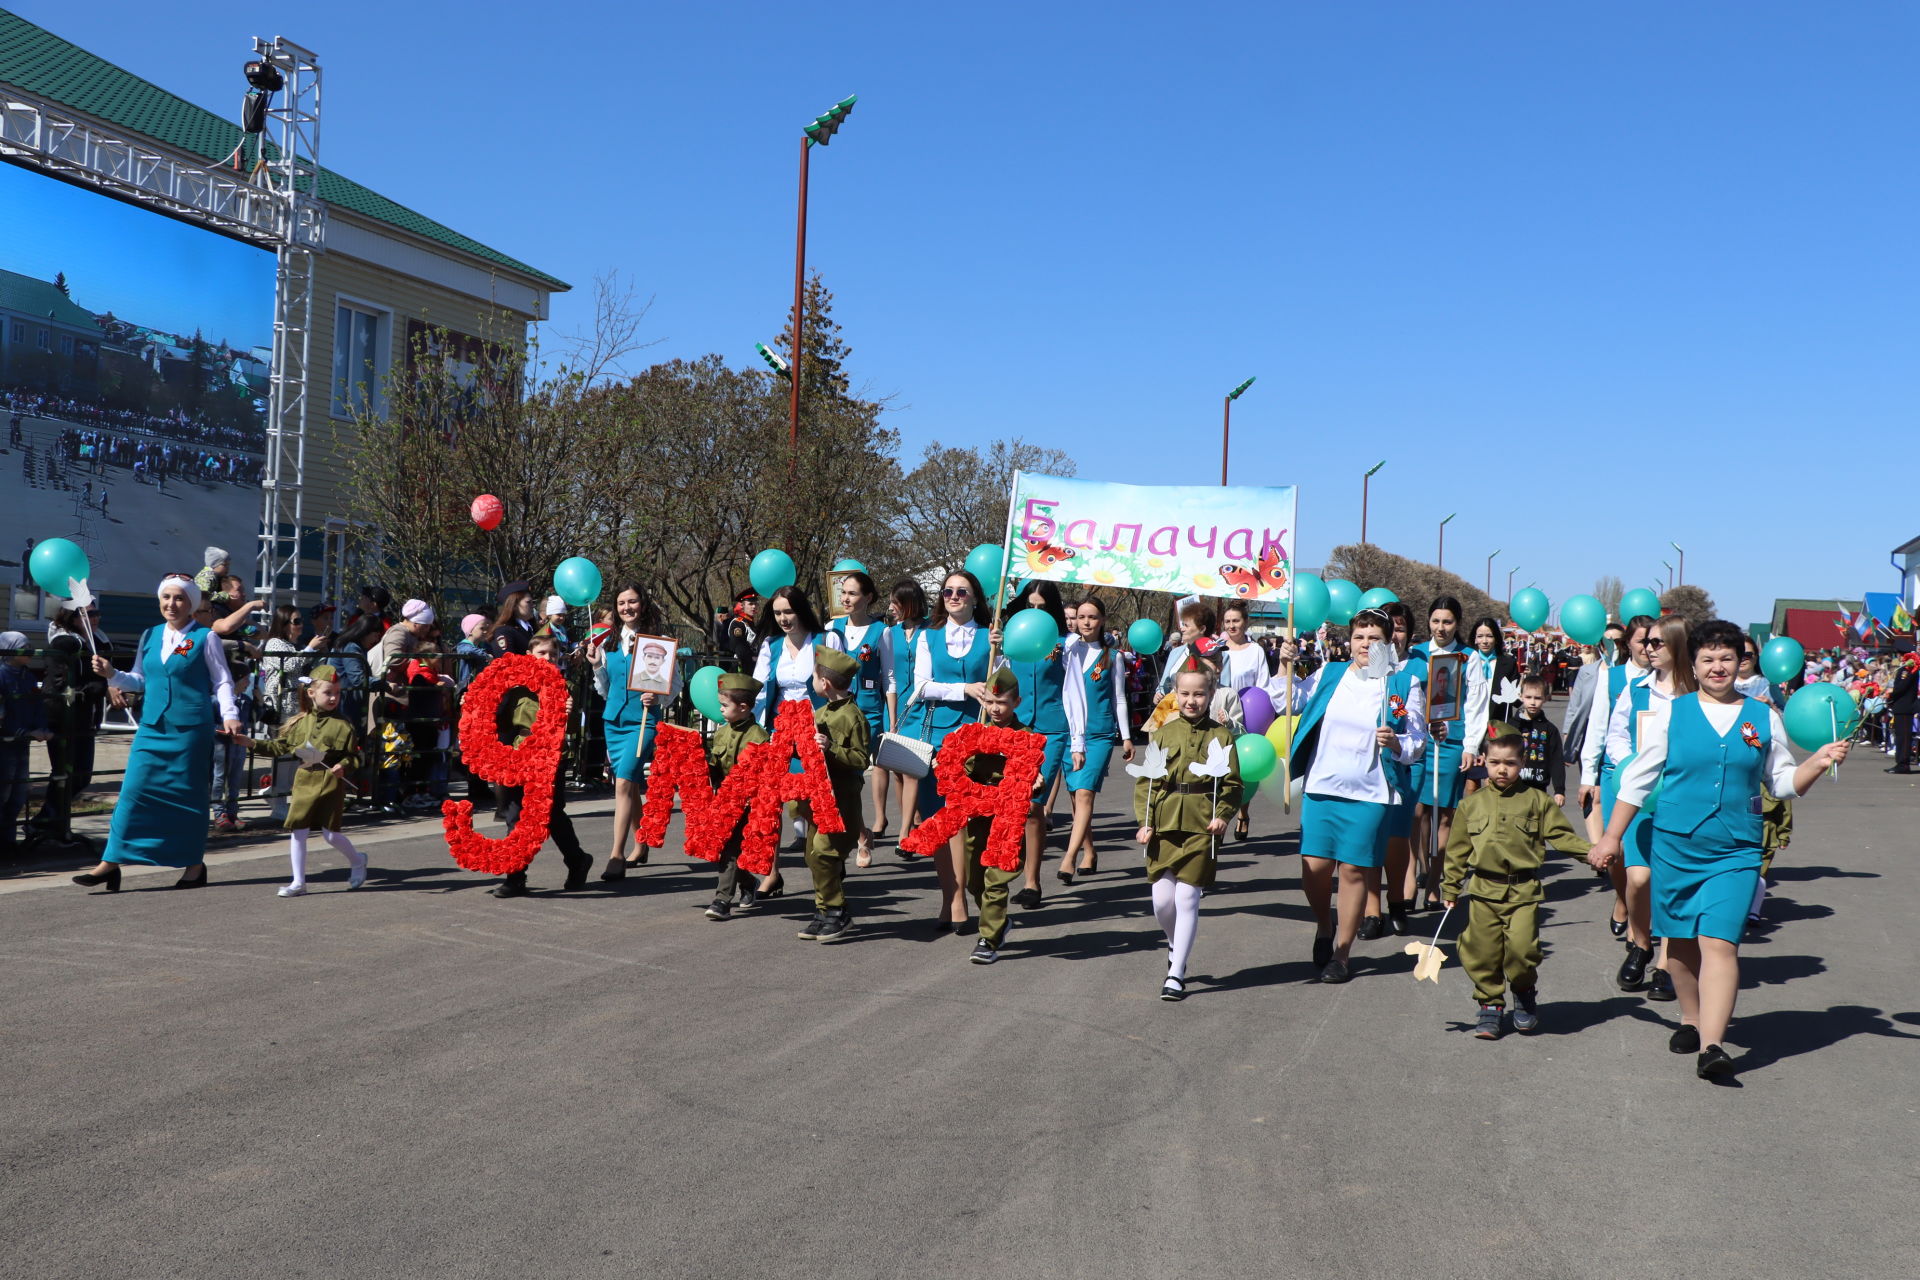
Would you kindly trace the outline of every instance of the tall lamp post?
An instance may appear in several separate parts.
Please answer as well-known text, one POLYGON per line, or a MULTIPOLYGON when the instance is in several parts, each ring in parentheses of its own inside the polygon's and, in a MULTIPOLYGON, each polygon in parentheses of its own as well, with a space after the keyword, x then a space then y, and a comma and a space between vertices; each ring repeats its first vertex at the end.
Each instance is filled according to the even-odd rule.
POLYGON ((1667 579, 1666 588, 1671 589, 1674 584, 1674 566, 1669 562, 1663 561, 1662 563, 1667 571, 1667 579))
POLYGON ((1456 517, 1457 513, 1453 513, 1442 520, 1439 524, 1438 563, 1437 568, 1444 569, 1444 530, 1447 524, 1456 517))
POLYGON ((1361 542, 1362 546, 1367 544, 1367 525, 1369 486, 1371 476, 1379 471, 1386 464, 1384 459, 1365 473, 1363 477, 1363 496, 1361 542))
POLYGON ((1507 598, 1509 609, 1512 596, 1512 582, 1517 570, 1517 566, 1510 569, 1506 584, 1507 598))
POLYGON ((1669 542, 1678 554, 1679 560, 1677 574, 1677 582, 1680 586, 1685 584, 1684 565, 1684 549, 1675 542, 1669 542))
POLYGON ((792 353, 788 375, 790 382, 790 476, 797 467, 797 443, 800 407, 800 375, 803 338, 805 267, 810 150, 815 144, 826 147, 854 106, 857 95, 851 95, 836 104, 804 128, 800 156, 792 353))
POLYGON ((1250 377, 1226 394, 1223 405, 1222 462, 1222 476, 1221 483, 1224 488, 1228 483, 1228 467, 1231 405, 1256 381, 1256 377, 1250 377))
POLYGON ((1491 575, 1493 563, 1497 556, 1501 553, 1498 548, 1496 551, 1487 557, 1486 578, 1486 593, 1491 600, 1491 575))

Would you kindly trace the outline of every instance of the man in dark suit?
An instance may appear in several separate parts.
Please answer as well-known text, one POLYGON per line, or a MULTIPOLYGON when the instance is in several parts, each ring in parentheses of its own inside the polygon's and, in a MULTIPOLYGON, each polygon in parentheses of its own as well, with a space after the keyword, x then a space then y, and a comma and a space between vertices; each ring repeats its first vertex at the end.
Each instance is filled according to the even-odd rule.
POLYGON ((1912 774, 1911 758, 1914 716, 1920 709, 1920 654, 1909 654, 1891 688, 1888 700, 1888 709, 1892 715, 1895 735, 1895 764, 1888 772, 1899 774, 1912 774))

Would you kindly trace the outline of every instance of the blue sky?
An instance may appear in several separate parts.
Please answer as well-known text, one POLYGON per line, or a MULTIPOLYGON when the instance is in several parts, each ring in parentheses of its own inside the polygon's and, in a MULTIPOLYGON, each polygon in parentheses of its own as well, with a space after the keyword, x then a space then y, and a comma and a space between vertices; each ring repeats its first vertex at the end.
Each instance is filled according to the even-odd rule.
MULTIPOLYGON (((1236 479, 1301 485, 1301 561, 1358 535, 1360 473, 1380 458, 1369 533, 1383 547, 1431 558, 1438 520, 1452 510, 1447 562, 1481 578, 1489 551, 1559 601, 1608 572, 1647 585, 1680 542, 1688 571, 1740 623, 1766 618, 1773 598, 1892 589, 1886 550, 1920 532, 1910 496, 1920 285, 1912 228, 1919 224, 1920 10, 1903 2, 1520 5, 877 5, 373 4, 341 2, 275 17, 327 67, 325 161, 380 191, 581 286, 556 306, 557 329, 583 326, 592 277, 615 268, 652 304, 648 359, 719 351, 742 365, 778 330, 790 293, 797 129, 840 96, 862 95, 849 126, 813 166, 811 259, 836 292, 857 379, 895 398, 909 461, 928 442, 979 443, 1010 434, 1073 451, 1083 476, 1138 482, 1214 482, 1221 394, 1251 373, 1260 380, 1235 407, 1236 479)), ((22 14, 213 109, 233 111, 252 27, 243 9, 98 1, 83 22, 71 6, 14 0, 22 14)))
POLYGON ((275 263, 271 254, 215 234, 96 195, 11 165, 0 164, 0 205, 9 231, 0 242, 0 267, 48 281, 64 271, 73 300, 93 313, 112 312, 119 318, 158 329, 191 335, 198 328, 211 341, 227 341, 241 348, 271 344, 275 263), (12 228, 32 228, 31 234, 15 234, 12 228))

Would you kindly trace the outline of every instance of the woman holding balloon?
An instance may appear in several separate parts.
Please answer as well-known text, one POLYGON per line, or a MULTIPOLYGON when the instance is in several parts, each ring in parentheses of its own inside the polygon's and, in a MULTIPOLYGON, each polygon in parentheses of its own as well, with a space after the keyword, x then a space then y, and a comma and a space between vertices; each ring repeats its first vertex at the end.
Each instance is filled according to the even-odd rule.
MULTIPOLYGON (((892 620, 887 627, 886 640, 891 661, 887 674, 887 720, 893 732, 904 733, 905 706, 914 688, 913 667, 918 638, 926 625, 928 606, 925 592, 917 581, 908 577, 895 583, 890 593, 892 620)), ((915 826, 919 779, 905 774, 893 773, 880 775, 890 781, 899 799, 901 818, 901 839, 915 826)), ((885 781, 876 783, 875 837, 884 835, 887 826, 885 781)))
POLYGON ((1070 734, 1065 703, 1066 672, 1064 644, 1069 629, 1059 585, 1046 580, 1026 583, 1020 602, 1023 607, 1009 618, 1004 639, 1006 663, 1020 683, 1020 719, 1045 738, 1039 794, 1044 800, 1030 812, 1025 835, 1024 884, 1011 901, 1027 910, 1041 905, 1040 868, 1046 836, 1045 801, 1067 766, 1070 734))
MULTIPOLYGON (((1097 596, 1089 596, 1077 604, 1072 619, 1074 633, 1065 640, 1063 661, 1067 672, 1064 696, 1068 724, 1071 768, 1065 778, 1072 809, 1072 824, 1066 850, 1057 873, 1061 882, 1071 885, 1075 874, 1097 871, 1097 858, 1089 839, 1094 799, 1102 787, 1114 749, 1118 746, 1126 763, 1134 760, 1123 655, 1106 644, 1106 606, 1097 596)), ((1157 651, 1163 638, 1159 624, 1141 618, 1128 633, 1135 650, 1157 651)))
POLYGON ((614 782, 614 825, 611 850, 601 880, 623 880, 628 867, 644 864, 648 849, 635 840, 633 857, 626 857, 629 840, 637 830, 644 798, 642 786, 659 726, 681 690, 681 671, 676 662, 668 694, 636 693, 627 686, 641 635, 660 635, 663 620, 645 588, 635 582, 620 588, 615 599, 616 624, 606 643, 586 645, 596 691, 603 700, 602 726, 614 782))
MULTIPOLYGON (((1216 654, 1220 661, 1220 691, 1232 690, 1234 705, 1223 708, 1216 694, 1216 716, 1236 731, 1263 733, 1272 722, 1271 702, 1263 690, 1270 677, 1266 650, 1248 636, 1250 608, 1243 600, 1232 600, 1221 609, 1222 643, 1216 654), (1253 695, 1254 708, 1259 714, 1249 716, 1249 695, 1253 695), (1222 709, 1229 713, 1224 719, 1217 712, 1222 709)), ((1234 840, 1242 843, 1250 837, 1250 799, 1243 790, 1243 802, 1237 813, 1234 840)))
POLYGON ((1636 753, 1621 770, 1619 792, 1606 833, 1588 856, 1597 868, 1623 857, 1626 831, 1651 808, 1652 928, 1666 940, 1682 1022, 1668 1042, 1672 1053, 1697 1053, 1696 1074, 1711 1081, 1731 1074, 1736 1066, 1722 1045, 1739 986, 1738 952, 1762 859, 1761 787, 1768 784, 1776 794, 1805 795, 1828 767, 1845 761, 1849 744, 1833 729, 1839 718, 1819 695, 1796 694, 1784 716, 1736 689, 1743 633, 1736 625, 1718 619, 1702 626, 1695 637, 1692 671, 1699 687, 1650 704, 1640 729, 1636 753), (1813 755, 1796 766, 1788 746, 1789 735, 1813 755))
MULTIPOLYGON (((979 579, 970 570, 951 571, 942 582, 939 600, 933 604, 928 626, 920 632, 914 654, 913 699, 904 717, 903 733, 924 738, 936 749, 957 726, 979 721, 994 639, 991 631, 992 611, 979 579)), ((940 932, 964 932, 967 923, 965 846, 963 832, 950 839, 946 849, 933 856, 941 894, 940 932)), ((923 820, 944 807, 935 776, 930 773, 919 782, 916 807, 923 820)))

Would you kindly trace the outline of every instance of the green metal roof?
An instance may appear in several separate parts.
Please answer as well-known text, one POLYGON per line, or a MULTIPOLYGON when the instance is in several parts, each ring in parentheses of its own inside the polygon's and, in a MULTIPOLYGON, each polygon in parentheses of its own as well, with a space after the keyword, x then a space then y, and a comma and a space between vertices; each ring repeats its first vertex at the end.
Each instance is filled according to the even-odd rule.
MULTIPOLYGON (((77 111, 216 164, 228 157, 242 137, 239 126, 100 58, 6 10, 0 8, 0 81, 57 101, 77 111)), ((317 194, 328 203, 479 258, 508 268, 562 290, 570 287, 563 281, 464 236, 333 171, 320 170, 317 194)))
POLYGON ((50 320, 68 327, 84 329, 98 333, 99 329, 94 315, 75 303, 50 282, 0 268, 0 310, 50 320))

